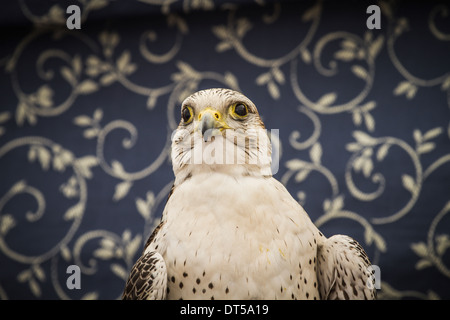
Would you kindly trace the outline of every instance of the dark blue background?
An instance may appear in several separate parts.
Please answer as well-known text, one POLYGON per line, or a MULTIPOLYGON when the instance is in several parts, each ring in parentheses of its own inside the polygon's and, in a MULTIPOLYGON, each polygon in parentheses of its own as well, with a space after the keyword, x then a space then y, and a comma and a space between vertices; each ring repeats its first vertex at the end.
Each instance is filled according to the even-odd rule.
POLYGON ((0 299, 112 299, 120 297, 128 272, 162 212, 173 178, 170 160, 170 135, 179 120, 179 103, 186 95, 208 87, 229 87, 240 90, 256 104, 267 128, 280 130, 281 157, 276 178, 282 181, 327 236, 346 233, 358 240, 381 271, 380 299, 450 299, 450 200, 450 40, 449 5, 443 1, 381 1, 381 30, 368 30, 366 26, 368 1, 175 1, 166 5, 142 1, 78 1, 83 17, 80 30, 67 30, 65 9, 72 1, 20 1, 9 5, 0 12, 1 39, 0 54, 0 299), (73 263, 81 267, 81 290, 66 289, 66 268, 73 263), (96 118, 96 125, 88 124, 87 118, 96 118))

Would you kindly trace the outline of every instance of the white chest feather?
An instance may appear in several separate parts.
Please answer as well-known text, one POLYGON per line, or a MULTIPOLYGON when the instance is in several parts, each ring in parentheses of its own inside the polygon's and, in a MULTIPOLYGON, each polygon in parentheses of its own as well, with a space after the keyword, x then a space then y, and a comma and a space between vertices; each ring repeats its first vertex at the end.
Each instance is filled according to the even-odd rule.
POLYGON ((295 298, 308 299, 318 298, 316 271, 316 239, 318 232, 305 212, 299 212, 298 206, 282 185, 272 178, 241 177, 237 179, 229 175, 221 173, 195 174, 177 187, 167 203, 163 226, 156 239, 157 249, 163 256, 168 270, 168 298, 199 299, 291 299, 295 298))

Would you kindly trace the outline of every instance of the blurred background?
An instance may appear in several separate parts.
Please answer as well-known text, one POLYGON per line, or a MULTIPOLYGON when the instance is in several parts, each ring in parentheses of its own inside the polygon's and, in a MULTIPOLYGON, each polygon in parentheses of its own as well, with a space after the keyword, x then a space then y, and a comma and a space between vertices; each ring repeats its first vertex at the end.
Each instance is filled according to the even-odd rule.
POLYGON ((450 5, 445 1, 383 1, 157 0, 123 1, 118 0, 38 1, 12 1, 0 11, 0 299, 119 299, 130 269, 141 253, 144 244, 161 215, 174 178, 170 161, 170 136, 180 119, 180 101, 197 90, 221 86, 241 91, 256 104, 268 129, 279 129, 280 168, 275 176, 284 184, 326 236, 346 233, 359 241, 381 273, 380 299, 450 299, 450 5), (68 265, 80 266, 81 289, 70 290, 66 285, 68 265), (80 8, 80 29, 69 29, 65 21, 74 17, 66 8, 74 4, 80 8), (380 8, 380 16, 365 12, 372 3, 380 8), (381 28, 368 29, 368 20, 381 28))

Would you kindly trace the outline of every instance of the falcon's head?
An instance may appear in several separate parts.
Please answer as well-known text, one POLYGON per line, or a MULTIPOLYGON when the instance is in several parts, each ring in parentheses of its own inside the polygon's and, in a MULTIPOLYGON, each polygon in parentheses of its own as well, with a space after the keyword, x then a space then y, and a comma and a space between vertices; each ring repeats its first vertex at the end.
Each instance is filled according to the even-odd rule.
POLYGON ((182 169, 189 168, 189 174, 196 170, 226 170, 243 174, 271 176, 271 144, 263 123, 256 107, 252 101, 242 94, 233 90, 216 88, 199 91, 186 98, 181 105, 181 119, 179 125, 172 138, 172 157, 173 169, 176 176, 182 169))

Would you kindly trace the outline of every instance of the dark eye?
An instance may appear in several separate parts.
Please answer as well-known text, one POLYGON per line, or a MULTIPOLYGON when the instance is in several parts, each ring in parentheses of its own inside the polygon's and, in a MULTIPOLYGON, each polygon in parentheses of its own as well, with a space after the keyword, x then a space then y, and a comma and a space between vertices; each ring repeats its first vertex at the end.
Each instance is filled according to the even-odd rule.
POLYGON ((188 107, 183 107, 181 114, 182 118, 184 122, 185 123, 189 123, 192 119, 192 110, 191 108, 187 106, 188 107))
POLYGON ((241 103, 237 104, 236 105, 234 108, 234 113, 240 117, 244 117, 248 114, 248 110, 246 105, 241 103))

